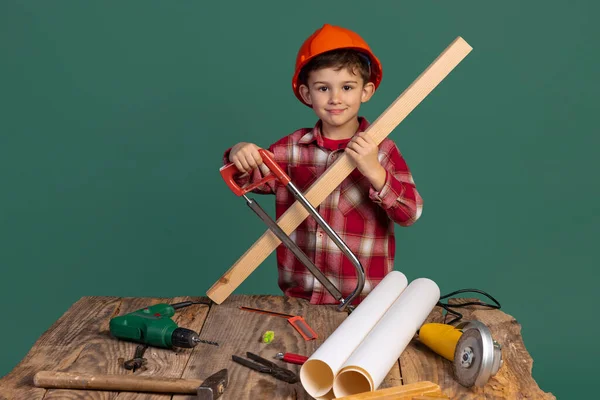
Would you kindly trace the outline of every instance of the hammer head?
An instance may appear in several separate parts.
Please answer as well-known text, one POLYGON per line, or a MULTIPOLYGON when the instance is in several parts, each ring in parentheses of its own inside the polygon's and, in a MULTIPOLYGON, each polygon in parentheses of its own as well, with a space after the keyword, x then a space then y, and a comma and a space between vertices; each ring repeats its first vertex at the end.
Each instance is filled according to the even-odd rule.
POLYGON ((228 369, 223 369, 207 378, 197 390, 197 398, 200 400, 214 400, 220 397, 224 391, 228 384, 228 369))

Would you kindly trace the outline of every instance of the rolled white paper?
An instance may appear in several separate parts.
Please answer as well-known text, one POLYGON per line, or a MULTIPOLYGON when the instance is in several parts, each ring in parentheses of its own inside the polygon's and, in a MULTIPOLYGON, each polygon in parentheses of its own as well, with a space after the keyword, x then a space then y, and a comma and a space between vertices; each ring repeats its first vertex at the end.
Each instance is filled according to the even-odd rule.
POLYGON ((309 395, 315 398, 324 397, 330 392, 333 386, 334 378, 345 362, 396 300, 407 286, 407 278, 400 271, 393 271, 387 274, 384 278, 342 323, 321 345, 303 365, 300 371, 300 378, 303 386, 309 395))
POLYGON ((346 361, 334 379, 333 390, 335 397, 341 397, 376 390, 416 333, 428 316, 439 300, 440 290, 436 283, 429 279, 420 278, 411 282, 363 340, 346 361))

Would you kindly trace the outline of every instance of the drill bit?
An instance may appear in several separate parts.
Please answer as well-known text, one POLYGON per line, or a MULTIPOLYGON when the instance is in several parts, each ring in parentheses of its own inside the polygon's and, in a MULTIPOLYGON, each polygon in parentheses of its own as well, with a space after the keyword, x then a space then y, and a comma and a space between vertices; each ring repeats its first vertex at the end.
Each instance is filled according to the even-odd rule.
POLYGON ((216 346, 220 346, 219 345, 217 342, 206 340, 201 339, 197 337, 193 337, 192 340, 196 343, 203 343, 212 345, 216 346))

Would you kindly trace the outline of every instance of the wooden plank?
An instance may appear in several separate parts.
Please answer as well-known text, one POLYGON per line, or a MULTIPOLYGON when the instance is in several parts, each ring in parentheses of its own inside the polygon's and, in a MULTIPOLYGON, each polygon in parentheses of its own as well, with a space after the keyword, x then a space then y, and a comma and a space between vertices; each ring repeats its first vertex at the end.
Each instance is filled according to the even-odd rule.
POLYGON ((444 398, 441 392, 439 385, 432 383, 434 382, 423 381, 396 387, 394 387, 351 395, 338 398, 338 400, 412 400, 416 397, 423 397, 431 399, 436 397, 438 398, 444 398))
MULTIPOLYGON (((336 310, 334 306, 314 306, 301 299, 277 296, 232 296, 223 304, 211 307, 202 335, 219 338, 222 347, 215 349, 207 347, 193 353, 183 377, 187 379, 204 379, 222 368, 229 369, 230 383, 223 396, 223 400, 233 399, 237 400, 270 398, 285 399, 311 399, 300 383, 290 384, 280 381, 268 375, 259 373, 231 361, 232 354, 245 357, 245 352, 249 351, 267 359, 273 360, 274 355, 279 352, 290 352, 310 356, 338 326, 346 318, 347 314, 336 310), (290 314, 303 316, 309 325, 314 329, 318 336, 317 340, 305 341, 285 319, 239 310, 240 306, 259 308, 290 314), (260 343, 261 335, 268 330, 274 330, 275 338, 271 344, 260 343)), ((300 366, 276 361, 280 365, 299 374, 300 366)), ((194 397, 176 395, 173 400, 191 399, 194 397)))
MULTIPOLYGON (((556 398, 550 393, 546 393, 541 390, 531 375, 533 360, 525 348, 521 335, 521 327, 515 319, 500 310, 492 310, 483 307, 471 306, 459 310, 463 315, 463 321, 477 320, 482 322, 489 327, 493 338, 502 345, 502 353, 504 364, 495 376, 493 376, 483 388, 466 388, 460 385, 454 378, 451 362, 436 354, 416 341, 412 341, 400 358, 402 376, 404 383, 409 383, 427 380, 438 383, 442 389, 443 393, 454 399, 506 399, 529 398, 548 400, 556 398)), ((436 307, 428 319, 429 322, 443 322, 440 309, 436 307)), ((463 303, 477 299, 454 299, 451 303, 463 303)))
POLYGON ((73 363, 87 344, 103 341, 103 334, 99 328, 117 310, 121 300, 114 297, 84 297, 77 302, 58 319, 36 342, 24 359, 8 374, 0 380, 0 400, 38 400, 44 397, 46 389, 33 387, 33 377, 39 370, 63 370, 73 363))
MULTIPOLYGON (((122 362, 133 357, 137 343, 117 340, 110 335, 109 328, 110 318, 137 310, 147 306, 162 303, 171 303, 190 300, 199 301, 199 298, 179 297, 177 298, 124 298, 115 313, 103 320, 99 329, 102 335, 101 340, 94 340, 86 344, 75 361, 66 368, 60 370, 66 372, 83 372, 91 374, 135 374, 131 371, 122 368, 122 362)), ((135 372, 136 375, 175 378, 181 377, 193 349, 172 349, 148 348, 144 356, 147 360, 147 365, 141 370, 135 372)), ((134 399, 163 400, 169 400, 172 395, 164 395, 143 393, 100 391, 52 389, 48 391, 43 400, 74 399, 86 399, 92 396, 96 400, 130 400, 134 399)), ((177 311, 173 319, 178 325, 199 332, 208 313, 208 305, 193 305, 177 311)))
MULTIPOLYGON (((378 144, 391 133, 394 128, 453 70, 472 49, 470 45, 459 36, 429 66, 369 127, 366 132, 378 144)), ((220 304, 258 267, 280 243, 279 239, 268 229, 255 244, 208 290, 207 294, 215 303, 220 304)), ((343 154, 308 190, 304 195, 311 204, 316 207, 353 171, 354 165, 347 155, 343 154)), ((309 214, 297 200, 277 221, 279 225, 289 236, 309 214)))

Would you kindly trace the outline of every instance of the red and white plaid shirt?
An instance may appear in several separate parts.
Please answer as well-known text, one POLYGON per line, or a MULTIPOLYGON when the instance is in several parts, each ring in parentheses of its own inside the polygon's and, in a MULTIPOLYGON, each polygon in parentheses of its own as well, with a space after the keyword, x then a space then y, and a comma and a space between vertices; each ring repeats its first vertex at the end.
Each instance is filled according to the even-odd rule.
MULTIPOLYGON (((365 271, 365 285, 361 294, 352 304, 357 305, 394 267, 395 247, 394 221, 402 226, 410 226, 420 217, 422 209, 422 199, 417 191, 409 169, 393 140, 384 139, 379 146, 378 159, 387 172, 385 184, 381 191, 377 192, 363 175, 356 169, 316 208, 324 219, 359 259, 365 271)), ((303 128, 281 139, 269 147, 276 161, 288 175, 299 190, 304 193, 343 152, 347 141, 333 141, 322 137, 320 120, 313 128, 303 128)), ((355 288, 357 283, 356 272, 353 265, 310 215, 289 236, 340 291, 345 299, 355 288)), ((308 299, 313 304, 332 304, 339 303, 331 295, 284 244, 277 247, 278 283, 285 295, 308 299)), ((253 191, 262 194, 275 194, 277 220, 296 200, 291 192, 277 181, 272 181, 253 191)), ((367 130, 369 123, 361 116, 358 132, 367 130)), ((253 182, 263 177, 257 168, 251 176, 253 182)), ((246 179, 240 178, 238 184, 245 185, 249 178, 246 174, 246 179)), ((224 163, 228 163, 229 149, 224 156, 224 163)))

